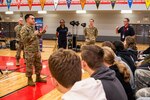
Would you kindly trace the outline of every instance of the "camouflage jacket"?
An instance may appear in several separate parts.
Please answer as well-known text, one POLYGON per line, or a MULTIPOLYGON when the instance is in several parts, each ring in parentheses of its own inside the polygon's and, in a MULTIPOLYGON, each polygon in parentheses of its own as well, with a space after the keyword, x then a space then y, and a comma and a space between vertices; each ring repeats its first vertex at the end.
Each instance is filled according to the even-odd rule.
POLYGON ((92 27, 94 28, 85 28, 84 32, 85 38, 86 40, 84 41, 88 42, 92 41, 96 41, 96 39, 98 35, 98 31, 96 27, 92 27))
POLYGON ((20 32, 23 26, 24 25, 17 25, 14 29, 16 33, 16 39, 17 41, 21 41, 21 36, 20 32))
POLYGON ((24 46, 24 51, 27 52, 39 52, 40 48, 39 50, 39 39, 46 31, 41 32, 40 34, 40 31, 38 35, 36 35, 34 34, 35 30, 36 29, 32 26, 24 25, 21 30, 21 38, 23 42, 24 46))

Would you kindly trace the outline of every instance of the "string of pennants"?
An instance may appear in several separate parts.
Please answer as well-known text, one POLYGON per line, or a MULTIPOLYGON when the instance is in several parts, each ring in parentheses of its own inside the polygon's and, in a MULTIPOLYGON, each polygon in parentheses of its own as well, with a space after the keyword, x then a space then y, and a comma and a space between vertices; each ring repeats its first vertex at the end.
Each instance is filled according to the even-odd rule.
MULTIPOLYGON (((46 0, 40 0, 41 8, 43 11, 46 1, 46 0)), ((80 0, 81 8, 84 9, 84 5, 85 6, 87 1, 85 0, 80 0)), ((115 5, 117 0, 110 0, 110 2, 113 10, 115 7, 115 5)), ((9 11, 12 1, 13 0, 6 0, 6 3, 9 11)), ((30 10, 32 9, 33 0, 26 0, 28 1, 28 5, 30 10)), ((55 10, 56 10, 59 2, 59 0, 53 0, 55 10)), ((72 1, 73 0, 66 0, 66 2, 68 9, 70 8, 72 1)), ((98 9, 101 2, 101 0, 94 0, 97 8, 98 9)), ((22 0, 16 0, 17 6, 19 10, 21 5, 22 0)), ((150 5, 150 0, 145 0, 146 8, 149 9, 150 5)), ((133 0, 128 0, 127 3, 128 1, 129 8, 132 8, 133 0)), ((4 0, 0 0, 0 4, 3 4, 4 0)))

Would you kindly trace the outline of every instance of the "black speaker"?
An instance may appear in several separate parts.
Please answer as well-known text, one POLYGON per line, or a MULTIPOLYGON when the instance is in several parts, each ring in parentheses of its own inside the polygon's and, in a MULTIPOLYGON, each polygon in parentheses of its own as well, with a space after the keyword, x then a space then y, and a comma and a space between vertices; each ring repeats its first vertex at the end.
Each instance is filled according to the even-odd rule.
POLYGON ((77 42, 77 36, 75 35, 73 35, 73 48, 76 48, 77 42))
POLYGON ((68 49, 72 49, 73 44, 72 41, 73 43, 72 38, 72 34, 70 32, 67 36, 67 45, 68 49))
POLYGON ((16 50, 16 40, 11 40, 10 43, 10 49, 12 50, 16 50))

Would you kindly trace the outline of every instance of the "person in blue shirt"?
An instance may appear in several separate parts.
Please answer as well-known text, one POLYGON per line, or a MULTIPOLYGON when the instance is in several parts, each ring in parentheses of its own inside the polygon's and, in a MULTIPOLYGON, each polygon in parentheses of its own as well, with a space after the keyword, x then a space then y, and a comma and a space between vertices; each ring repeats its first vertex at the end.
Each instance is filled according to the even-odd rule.
POLYGON ((60 21, 60 25, 56 30, 56 36, 58 39, 58 48, 62 48, 66 49, 67 45, 67 37, 68 29, 65 25, 65 23, 64 19, 61 19, 60 21))

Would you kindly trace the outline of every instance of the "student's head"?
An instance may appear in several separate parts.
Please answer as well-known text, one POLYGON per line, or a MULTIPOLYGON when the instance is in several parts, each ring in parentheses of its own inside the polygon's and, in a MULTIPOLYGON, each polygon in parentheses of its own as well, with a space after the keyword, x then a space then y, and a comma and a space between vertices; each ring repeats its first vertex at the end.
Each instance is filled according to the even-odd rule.
POLYGON ((120 51, 124 50, 124 44, 120 41, 114 41, 113 44, 115 46, 116 50, 116 52, 120 52, 120 51))
POLYGON ((31 25, 35 25, 35 18, 33 14, 26 14, 25 16, 25 20, 27 24, 31 25))
POLYGON ((94 19, 90 19, 89 24, 92 26, 94 26, 94 19))
POLYGON ((64 93, 68 91, 76 82, 81 80, 81 73, 82 75, 81 66, 81 62, 80 58, 74 51, 62 49, 59 49, 59 50, 53 53, 49 58, 49 68, 52 75, 52 80, 54 85, 60 92, 64 93))
POLYGON ((134 50, 137 50, 136 43, 135 39, 131 36, 128 36, 125 38, 124 45, 126 49, 130 48, 134 50))
POLYGON ((120 73, 122 73, 124 77, 124 81, 129 82, 130 78, 130 74, 128 70, 123 63, 121 63, 117 61, 115 61, 115 54, 113 50, 111 48, 107 47, 102 47, 104 51, 104 64, 108 67, 113 66, 111 65, 116 65, 118 68, 120 73))
POLYGON ((104 51, 104 63, 106 63, 110 65, 113 65, 115 61, 115 54, 113 50, 109 47, 103 46, 105 47, 102 47, 104 51))
POLYGON ((82 66, 84 70, 89 71, 90 70, 95 71, 100 68, 100 67, 103 63, 103 60, 104 52, 102 48, 98 46, 94 45, 85 45, 87 46, 83 46, 81 49, 81 54, 82 62, 82 66))
POLYGON ((19 25, 23 25, 23 18, 19 18, 18 23, 19 25))
POLYGON ((64 19, 61 19, 60 22, 60 26, 65 26, 65 22, 64 19))
POLYGON ((129 25, 130 19, 128 18, 124 18, 124 26, 125 26, 129 25))
POLYGON ((116 49, 112 42, 108 41, 106 41, 102 43, 102 47, 106 46, 111 48, 115 53, 116 51, 116 49))

